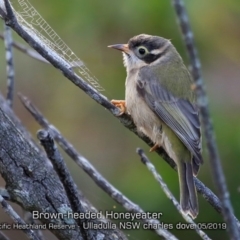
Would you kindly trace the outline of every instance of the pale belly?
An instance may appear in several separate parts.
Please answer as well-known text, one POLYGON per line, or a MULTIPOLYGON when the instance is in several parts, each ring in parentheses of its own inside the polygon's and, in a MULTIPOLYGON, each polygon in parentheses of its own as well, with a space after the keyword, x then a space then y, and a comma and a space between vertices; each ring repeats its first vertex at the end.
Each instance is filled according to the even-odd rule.
POLYGON ((137 93, 137 91, 135 83, 125 83, 129 85, 126 88, 125 96, 126 106, 128 112, 131 116, 133 120, 139 131, 143 132, 146 135, 155 143, 156 143, 162 144, 162 124, 161 120, 157 117, 147 105, 144 101, 142 97, 137 93))
POLYGON ((126 82, 127 88, 126 86, 125 98, 127 111, 131 116, 134 122, 137 127, 138 131, 143 133, 151 139, 153 143, 163 147, 170 157, 175 160, 176 156, 172 149, 172 145, 169 139, 169 134, 173 133, 171 129, 164 123, 161 120, 148 106, 145 102, 143 98, 138 94, 135 83, 130 83, 126 82))

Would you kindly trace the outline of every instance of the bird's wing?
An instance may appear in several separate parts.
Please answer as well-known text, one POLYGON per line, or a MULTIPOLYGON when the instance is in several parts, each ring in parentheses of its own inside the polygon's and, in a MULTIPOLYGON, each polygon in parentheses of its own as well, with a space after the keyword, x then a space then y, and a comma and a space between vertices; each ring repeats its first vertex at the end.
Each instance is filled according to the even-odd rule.
POLYGON ((139 76, 137 82, 137 90, 140 95, 144 98, 147 104, 150 108, 160 119, 174 131, 179 138, 194 156, 197 164, 202 163, 201 150, 201 139, 200 124, 197 107, 188 100, 184 99, 174 96, 171 92, 166 90, 162 85, 156 74, 152 74, 151 69, 146 68, 139 71, 139 76), (151 79, 148 77, 151 76, 151 79))

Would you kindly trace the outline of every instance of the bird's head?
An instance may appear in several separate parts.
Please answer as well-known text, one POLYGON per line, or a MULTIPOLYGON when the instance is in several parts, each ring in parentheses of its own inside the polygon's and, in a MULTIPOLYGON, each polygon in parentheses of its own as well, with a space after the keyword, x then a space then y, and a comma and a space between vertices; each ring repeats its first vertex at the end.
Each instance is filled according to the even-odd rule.
POLYGON ((127 44, 121 44, 111 45, 107 47, 116 49, 122 51, 123 53, 124 66, 126 67, 128 71, 132 69, 138 69, 144 66, 149 65, 156 65, 166 61, 172 57, 172 53, 176 51, 170 41, 161 37, 143 34, 132 37, 127 44))

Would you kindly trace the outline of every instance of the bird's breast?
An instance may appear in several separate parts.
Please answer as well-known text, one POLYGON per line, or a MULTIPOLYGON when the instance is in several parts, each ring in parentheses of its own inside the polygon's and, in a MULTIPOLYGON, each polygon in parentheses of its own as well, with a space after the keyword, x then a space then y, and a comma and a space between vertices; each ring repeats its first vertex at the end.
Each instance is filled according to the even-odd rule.
POLYGON ((129 76, 127 77, 125 87, 126 87, 125 91, 125 95, 126 107, 128 112, 131 116, 138 130, 142 132, 146 135, 154 142, 161 142, 161 136, 162 122, 148 106, 142 96, 141 97, 137 91, 137 74, 134 76, 133 74, 129 79, 129 76))

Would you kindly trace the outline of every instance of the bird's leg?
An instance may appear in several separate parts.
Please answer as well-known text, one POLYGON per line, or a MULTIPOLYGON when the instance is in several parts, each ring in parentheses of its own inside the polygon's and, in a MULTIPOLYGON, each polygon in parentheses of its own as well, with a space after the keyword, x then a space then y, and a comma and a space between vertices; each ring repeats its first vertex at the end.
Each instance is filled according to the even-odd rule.
POLYGON ((161 146, 158 145, 160 144, 155 143, 153 147, 151 148, 150 148, 149 152, 153 152, 154 151, 161 146))
POLYGON ((117 107, 119 108, 120 112, 121 113, 117 116, 120 116, 125 113, 127 112, 126 107, 126 105, 125 100, 111 100, 111 103, 117 107))

